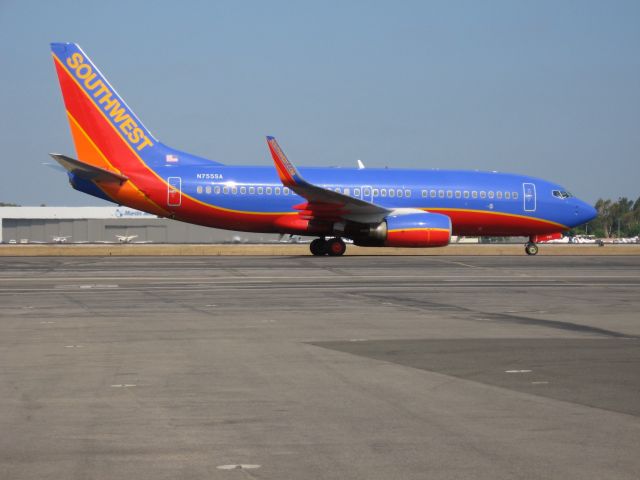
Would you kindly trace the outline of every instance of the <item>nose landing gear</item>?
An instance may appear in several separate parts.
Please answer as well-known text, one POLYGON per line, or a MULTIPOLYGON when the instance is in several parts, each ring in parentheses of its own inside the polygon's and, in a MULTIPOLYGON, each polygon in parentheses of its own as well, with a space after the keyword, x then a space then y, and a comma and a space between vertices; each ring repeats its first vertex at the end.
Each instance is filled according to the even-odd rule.
POLYGON ((322 256, 326 255, 333 256, 341 256, 345 253, 346 249, 346 245, 342 239, 338 237, 327 240, 323 238, 319 238, 312 241, 310 245, 310 249, 311 253, 315 256, 322 256))
POLYGON ((537 245, 533 241, 529 241, 525 246, 525 250, 526 254, 532 256, 537 254, 539 249, 537 245))

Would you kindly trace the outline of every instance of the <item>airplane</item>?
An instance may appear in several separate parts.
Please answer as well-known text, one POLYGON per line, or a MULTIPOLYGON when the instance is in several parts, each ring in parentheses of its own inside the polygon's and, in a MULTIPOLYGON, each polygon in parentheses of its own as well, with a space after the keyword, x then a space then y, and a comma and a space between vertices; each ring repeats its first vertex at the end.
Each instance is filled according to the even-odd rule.
POLYGON ((159 216, 200 225, 237 231, 314 236, 309 248, 314 256, 339 256, 345 254, 347 239, 360 246, 405 247, 439 247, 448 245, 452 236, 527 236, 525 251, 530 256, 538 253, 537 241, 560 236, 561 232, 589 221, 596 216, 596 209, 572 195, 560 185, 541 179, 521 175, 471 171, 362 168, 343 168, 297 167, 287 158, 273 136, 267 136, 267 144, 275 167, 226 165, 168 147, 156 139, 113 88, 81 48, 75 43, 51 43, 51 49, 76 151, 77 159, 61 154, 50 154, 67 171, 71 187, 87 194, 159 216))
POLYGON ((52 238, 52 242, 55 243, 68 243, 68 240, 73 237, 69 236, 53 236, 52 238))
POLYGON ((153 241, 149 240, 134 241, 139 235, 124 235, 114 234, 116 241, 102 240, 98 240, 90 242, 75 242, 78 243, 89 243, 110 244, 114 244, 118 243, 123 244, 146 244, 153 243, 153 241))
POLYGON ((138 235, 118 235, 116 234, 115 236, 118 242, 121 243, 131 243, 134 239, 138 238, 138 235))

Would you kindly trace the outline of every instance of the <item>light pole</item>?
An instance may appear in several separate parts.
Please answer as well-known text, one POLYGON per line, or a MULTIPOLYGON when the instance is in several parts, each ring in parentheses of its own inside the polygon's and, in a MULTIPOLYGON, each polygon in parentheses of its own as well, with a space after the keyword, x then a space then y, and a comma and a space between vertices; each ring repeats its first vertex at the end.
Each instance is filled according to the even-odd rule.
POLYGON ((620 238, 620 219, 618 216, 617 222, 618 226, 617 224, 617 237, 620 238))

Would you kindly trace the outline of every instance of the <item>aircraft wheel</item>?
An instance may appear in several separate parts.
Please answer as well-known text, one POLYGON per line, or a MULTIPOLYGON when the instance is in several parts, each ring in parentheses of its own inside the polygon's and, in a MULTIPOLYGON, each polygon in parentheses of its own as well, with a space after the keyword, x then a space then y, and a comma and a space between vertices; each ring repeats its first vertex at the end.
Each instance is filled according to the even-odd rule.
POLYGON ((525 245, 525 251, 528 255, 532 256, 537 254, 539 249, 538 250, 538 246, 534 243, 530 242, 525 245))
POLYGON ((328 246, 326 240, 319 238, 312 241, 310 245, 310 249, 311 253, 315 256, 322 256, 328 254, 328 246))
POLYGON ((341 238, 335 238, 330 240, 327 244, 328 248, 328 256, 341 256, 345 253, 346 249, 346 245, 341 238))

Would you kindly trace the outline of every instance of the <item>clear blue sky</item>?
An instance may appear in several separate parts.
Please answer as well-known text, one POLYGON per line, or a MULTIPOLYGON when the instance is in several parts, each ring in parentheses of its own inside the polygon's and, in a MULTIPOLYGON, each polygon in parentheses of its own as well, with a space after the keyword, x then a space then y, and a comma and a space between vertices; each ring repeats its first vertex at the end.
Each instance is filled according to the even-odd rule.
POLYGON ((586 200, 640 196, 640 1, 344 1, 305 2, 253 1, 152 2, 132 1, 0 1, 1 114, 0 201, 32 205, 99 205, 103 202, 70 189, 64 175, 41 165, 49 152, 74 153, 49 49, 50 41, 72 41, 80 44, 156 137, 171 146, 226 163, 271 165, 264 135, 274 134, 295 164, 354 166, 357 158, 372 166, 498 170, 533 175, 557 181, 586 200))

